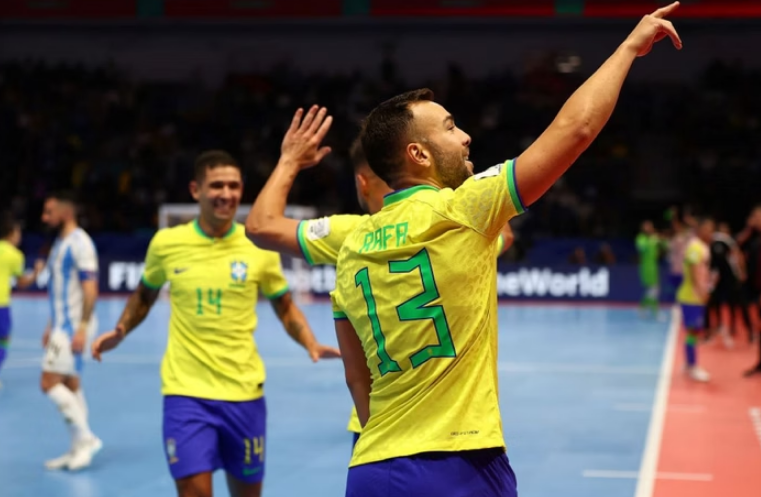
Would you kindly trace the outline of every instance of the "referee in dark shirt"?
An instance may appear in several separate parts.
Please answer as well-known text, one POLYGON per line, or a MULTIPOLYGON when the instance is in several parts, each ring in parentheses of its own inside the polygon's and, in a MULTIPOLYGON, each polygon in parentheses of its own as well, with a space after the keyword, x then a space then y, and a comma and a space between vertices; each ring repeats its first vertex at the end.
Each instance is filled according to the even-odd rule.
POLYGON ((711 271, 719 278, 711 294, 707 307, 707 316, 715 312, 718 317, 720 333, 727 347, 731 347, 733 343, 732 337, 736 330, 736 311, 739 306, 751 340, 753 336, 753 328, 748 311, 748 307, 742 295, 742 287, 743 271, 740 252, 737 244, 731 236, 731 232, 728 223, 720 223, 719 228, 710 246, 711 254, 711 271), (730 316, 729 330, 724 324, 721 311, 724 306, 728 307, 730 316))
MULTIPOLYGON (((742 248, 745 258, 747 277, 743 285, 744 293, 748 303, 758 312, 759 301, 761 298, 761 204, 752 210, 747 222, 746 228, 738 235, 737 240, 742 248)), ((761 340, 757 334, 753 337, 757 342, 759 347, 758 359, 756 365, 745 373, 746 376, 751 376, 757 374, 761 374, 761 340)))

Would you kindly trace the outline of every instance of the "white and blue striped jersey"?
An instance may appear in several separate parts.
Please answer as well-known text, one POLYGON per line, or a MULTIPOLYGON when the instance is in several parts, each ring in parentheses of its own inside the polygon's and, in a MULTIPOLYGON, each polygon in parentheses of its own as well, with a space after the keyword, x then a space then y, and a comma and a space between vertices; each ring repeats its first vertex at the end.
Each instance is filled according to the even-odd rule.
POLYGON ((76 330, 81 320, 83 304, 83 292, 81 282, 98 278, 98 262, 97 251, 91 238, 84 230, 78 228, 63 238, 57 238, 51 250, 47 265, 50 276, 48 287, 52 330, 64 332, 71 336, 76 330))

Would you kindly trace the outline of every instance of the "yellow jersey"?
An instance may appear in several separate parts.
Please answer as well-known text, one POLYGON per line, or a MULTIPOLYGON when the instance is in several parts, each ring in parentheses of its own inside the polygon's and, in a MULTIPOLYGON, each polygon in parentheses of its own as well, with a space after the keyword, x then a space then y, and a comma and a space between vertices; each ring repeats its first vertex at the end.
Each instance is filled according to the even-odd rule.
MULTIPOLYGON (((339 251, 345 240, 352 231, 370 216, 364 215, 334 215, 326 217, 301 221, 298 226, 298 242, 305 260, 311 265, 331 265, 335 266, 339 251)), ((347 430, 354 433, 361 433, 361 426, 355 406, 351 412, 347 430)), ((504 238, 500 232, 497 243, 497 257, 504 251, 504 238)))
POLYGON ((327 217, 301 221, 298 226, 297 231, 298 242, 305 260, 311 265, 335 265, 340 249, 348 235, 360 224, 370 216, 366 215, 334 215, 327 217))
POLYGON ((25 259, 23 254, 17 247, 5 240, 0 240, 0 307, 6 307, 10 306, 11 300, 11 279, 15 277, 19 277, 23 275, 25 264, 25 259))
POLYGON ((211 238, 202 231, 197 221, 161 230, 153 238, 148 249, 142 281, 149 288, 157 289, 169 282, 171 313, 168 343, 161 367, 162 395, 179 395, 223 401, 248 401, 262 397, 265 372, 253 335, 257 325, 256 305, 259 291, 271 300, 288 292, 288 284, 282 272, 279 254, 259 249, 246 237, 243 227, 236 223, 223 238, 211 238))
POLYGON ((418 186, 387 195, 383 209, 360 224, 345 241, 337 262, 336 290, 331 294, 335 319, 349 319, 361 341, 372 377, 370 417, 354 450, 350 466, 426 452, 473 450, 505 446, 498 403, 497 346, 496 238, 507 221, 524 210, 515 186, 514 161, 507 161, 471 178, 455 190, 418 186))
POLYGON ((684 253, 683 264, 683 279, 677 293, 677 299, 679 303, 694 305, 705 305, 706 303, 699 295, 696 289, 696 283, 693 278, 691 267, 698 264, 708 264, 710 257, 710 247, 698 238, 693 238, 687 245, 684 253))

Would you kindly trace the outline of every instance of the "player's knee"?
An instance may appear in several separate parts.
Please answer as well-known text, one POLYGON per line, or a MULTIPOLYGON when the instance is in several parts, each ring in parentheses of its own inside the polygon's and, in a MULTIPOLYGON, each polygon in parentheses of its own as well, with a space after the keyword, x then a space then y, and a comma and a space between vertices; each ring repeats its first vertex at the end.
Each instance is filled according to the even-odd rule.
POLYGON ((51 389, 61 382, 61 378, 57 375, 52 375, 47 373, 43 373, 40 380, 40 387, 43 393, 47 394, 51 389))
POLYGON ((211 477, 210 473, 203 473, 176 480, 176 485, 178 497, 212 497, 213 493, 212 490, 211 477))

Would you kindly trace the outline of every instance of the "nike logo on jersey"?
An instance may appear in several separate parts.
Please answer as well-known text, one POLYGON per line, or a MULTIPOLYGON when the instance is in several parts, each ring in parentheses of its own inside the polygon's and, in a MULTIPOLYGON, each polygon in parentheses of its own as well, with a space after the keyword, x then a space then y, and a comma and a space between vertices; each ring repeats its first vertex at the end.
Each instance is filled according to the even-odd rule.
POLYGON ((190 268, 175 268, 174 270, 174 274, 180 274, 185 272, 190 268))

